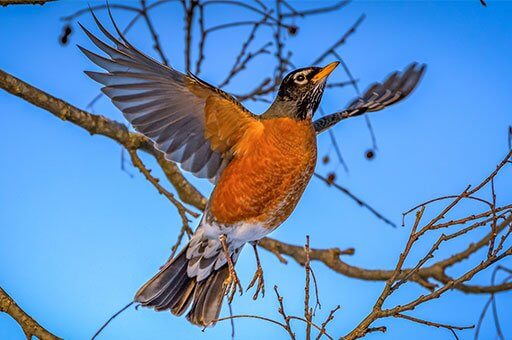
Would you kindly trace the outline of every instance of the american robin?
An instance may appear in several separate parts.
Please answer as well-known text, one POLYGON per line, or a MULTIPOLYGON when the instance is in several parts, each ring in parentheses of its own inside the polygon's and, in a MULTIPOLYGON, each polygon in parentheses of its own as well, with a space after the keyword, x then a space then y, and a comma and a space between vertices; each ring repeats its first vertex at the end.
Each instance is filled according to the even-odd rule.
MULTIPOLYGON (((116 27, 119 38, 113 37, 94 16, 99 28, 115 47, 106 44, 82 27, 94 44, 109 57, 105 58, 80 47, 89 59, 108 72, 85 72, 94 80, 104 85, 102 90, 122 112, 136 130, 151 139, 168 160, 180 163, 182 168, 199 177, 210 179, 215 185, 198 227, 188 243, 179 254, 165 264, 158 273, 140 288, 135 296, 135 301, 159 311, 169 310, 176 315, 181 315, 188 309, 187 319, 194 324, 202 326, 213 325, 219 315, 224 295, 231 291, 231 299, 236 289, 242 289, 233 267, 244 245, 249 242, 253 244, 280 226, 295 208, 313 173, 317 157, 316 135, 341 119, 371 111, 377 111, 406 97, 417 84, 425 68, 414 63, 403 73, 394 72, 383 84, 376 83, 361 97, 353 101, 347 109, 313 122, 312 118, 320 103, 328 77, 339 63, 333 62, 324 67, 307 67, 292 71, 283 79, 276 98, 266 112, 255 116, 232 96, 189 73, 185 75, 150 58, 131 45, 116 27)), ((261 267, 257 256, 258 268, 252 283, 258 280, 258 291, 263 284, 261 267)))

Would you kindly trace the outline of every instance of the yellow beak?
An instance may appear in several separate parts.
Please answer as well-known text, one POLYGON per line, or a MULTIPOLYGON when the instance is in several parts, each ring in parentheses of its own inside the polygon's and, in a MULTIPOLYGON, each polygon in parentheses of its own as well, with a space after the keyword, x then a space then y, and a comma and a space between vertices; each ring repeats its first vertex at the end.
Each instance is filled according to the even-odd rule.
POLYGON ((316 83, 324 79, 330 75, 339 64, 340 63, 336 61, 327 65, 320 70, 312 79, 313 82, 316 83))

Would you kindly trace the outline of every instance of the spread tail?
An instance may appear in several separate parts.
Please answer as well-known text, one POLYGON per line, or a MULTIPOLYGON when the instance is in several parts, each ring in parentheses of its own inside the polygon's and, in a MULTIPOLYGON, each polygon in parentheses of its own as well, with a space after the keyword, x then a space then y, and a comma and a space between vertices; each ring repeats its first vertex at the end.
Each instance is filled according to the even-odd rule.
POLYGON ((152 307, 157 311, 170 310, 173 314, 178 316, 183 314, 191 304, 192 306, 187 315, 187 319, 192 323, 199 326, 210 326, 214 325, 219 316, 225 291, 223 284, 230 273, 226 264, 216 270, 212 270, 208 277, 198 282, 196 277, 190 277, 187 273, 187 268, 189 265, 189 260, 186 253, 189 246, 188 244, 177 256, 166 263, 157 274, 141 287, 136 294, 134 300, 143 306, 148 307, 152 307))

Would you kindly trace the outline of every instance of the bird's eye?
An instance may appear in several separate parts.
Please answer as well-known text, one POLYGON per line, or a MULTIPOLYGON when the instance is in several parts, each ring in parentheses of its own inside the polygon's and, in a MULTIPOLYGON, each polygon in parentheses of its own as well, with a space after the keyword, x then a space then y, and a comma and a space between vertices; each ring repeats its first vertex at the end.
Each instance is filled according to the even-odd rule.
POLYGON ((306 77, 302 74, 300 74, 295 77, 295 82, 299 84, 301 84, 305 83, 306 79, 306 77))

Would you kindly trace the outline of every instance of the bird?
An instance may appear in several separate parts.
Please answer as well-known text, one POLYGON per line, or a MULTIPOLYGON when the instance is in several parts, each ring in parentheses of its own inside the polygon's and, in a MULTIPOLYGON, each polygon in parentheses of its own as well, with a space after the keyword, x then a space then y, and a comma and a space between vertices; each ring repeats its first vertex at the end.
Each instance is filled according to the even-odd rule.
POLYGON ((250 285, 258 282, 256 293, 265 285, 256 246, 258 241, 279 227, 294 210, 313 174, 317 158, 317 135, 342 119, 385 108, 407 97, 417 85, 425 70, 425 66, 414 62, 402 72, 394 72, 382 83, 375 83, 361 96, 352 101, 346 109, 314 121, 313 117, 320 104, 328 78, 340 63, 335 61, 322 67, 314 66, 293 70, 283 78, 274 101, 264 113, 259 115, 252 113, 231 95, 188 72, 182 73, 151 58, 132 45, 120 31, 112 19, 118 38, 108 31, 92 12, 95 23, 109 43, 105 42, 80 25, 93 44, 103 52, 103 56, 79 46, 84 55, 106 72, 84 71, 90 78, 103 85, 102 91, 122 113, 134 129, 150 139, 167 160, 179 163, 182 169, 200 178, 207 178, 215 185, 198 225, 189 242, 178 254, 164 264, 155 275, 136 292, 134 302, 157 311, 169 311, 177 317, 187 312, 187 321, 202 327, 214 325, 218 319, 225 295, 231 300, 237 290, 241 292, 241 285, 234 268, 241 251, 248 242, 254 247, 258 268, 250 285))

